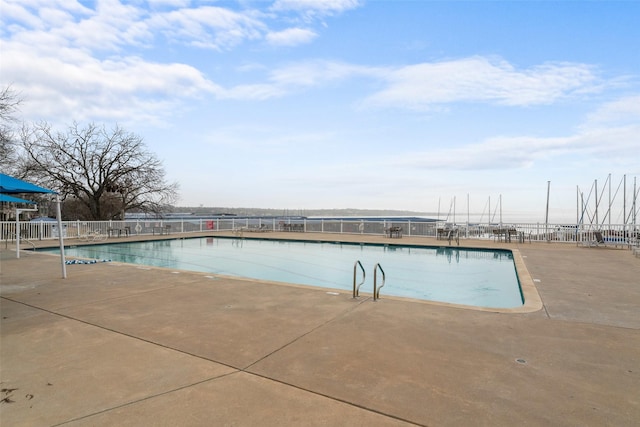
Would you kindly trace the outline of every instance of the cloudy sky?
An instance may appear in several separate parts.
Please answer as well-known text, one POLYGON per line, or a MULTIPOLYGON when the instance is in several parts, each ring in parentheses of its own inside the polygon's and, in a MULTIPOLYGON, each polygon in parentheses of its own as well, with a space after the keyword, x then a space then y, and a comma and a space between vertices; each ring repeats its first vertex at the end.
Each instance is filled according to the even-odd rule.
POLYGON ((588 193, 597 179, 601 190, 610 173, 613 194, 626 174, 629 195, 635 178, 640 176, 640 1, 426 1, 292 0, 259 1, 121 0, 0 0, 0 84, 10 85, 24 97, 20 118, 27 122, 45 120, 62 130, 74 121, 120 126, 141 136, 164 163, 168 180, 180 182, 181 206, 259 207, 285 209, 340 208, 400 209, 428 212, 450 211, 455 197, 457 212, 482 212, 495 212, 501 195, 503 212, 518 219, 544 220, 547 182, 551 182, 551 220, 576 218, 576 188, 588 193))

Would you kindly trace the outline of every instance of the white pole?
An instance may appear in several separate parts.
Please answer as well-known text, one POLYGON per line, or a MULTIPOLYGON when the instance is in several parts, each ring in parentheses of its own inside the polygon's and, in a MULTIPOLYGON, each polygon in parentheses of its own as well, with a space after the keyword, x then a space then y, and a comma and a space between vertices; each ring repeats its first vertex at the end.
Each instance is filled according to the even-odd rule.
POLYGON ((456 196, 454 196, 453 201, 453 221, 454 227, 456 224, 456 196))
POLYGON ((468 192, 467 194, 467 226, 469 226, 470 220, 470 197, 468 192))
POLYGON ((549 208, 549 201, 550 185, 550 181, 548 181, 547 196, 546 206, 545 225, 545 233, 548 242, 550 241, 550 237, 548 232, 548 228, 549 208))
POLYGON ((612 207, 611 194, 611 174, 609 174, 608 177, 609 184, 608 191, 608 210, 609 230, 609 234, 611 231, 611 215, 612 217, 611 211, 612 207))
POLYGON ((632 204, 633 208, 633 214, 632 221, 634 229, 635 232, 636 230, 635 231, 636 223, 636 209, 637 193, 636 191, 637 177, 634 177, 634 181, 633 192, 634 195, 632 204))
POLYGON ((626 231, 627 229, 626 224, 627 226, 626 205, 626 175, 627 174, 623 175, 623 244, 628 241, 627 240, 627 233, 626 231))
POLYGON ((597 229, 600 229, 599 224, 598 207, 599 203, 598 198, 597 179, 594 181, 595 189, 595 220, 597 229))
POLYGON ((575 236, 576 246, 578 246, 579 233, 580 223, 579 215, 580 209, 580 195, 579 186, 576 185, 576 227, 575 236))
POLYGON ((580 210, 580 195, 579 186, 576 185, 576 225, 578 225, 580 221, 580 214, 579 216, 580 210))
POLYGON ((67 278, 64 245, 63 231, 61 217, 61 213, 60 200, 59 195, 56 195, 56 201, 57 219, 59 239, 60 251, 61 263, 62 275, 62 279, 67 278))
POLYGON ((20 209, 16 209, 16 258, 20 258, 20 233, 19 220, 19 216, 21 211, 20 209))
POLYGON ((470 197, 468 192, 467 194, 467 224, 465 236, 467 239, 469 236, 470 218, 470 197))

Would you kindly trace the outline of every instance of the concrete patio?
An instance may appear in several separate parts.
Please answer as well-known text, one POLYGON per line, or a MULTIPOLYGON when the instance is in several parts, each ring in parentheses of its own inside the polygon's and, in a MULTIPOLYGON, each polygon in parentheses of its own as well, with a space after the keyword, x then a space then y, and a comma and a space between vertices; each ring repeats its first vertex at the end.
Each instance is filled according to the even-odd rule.
MULTIPOLYGON (((637 426, 640 422, 640 260, 627 250, 576 247, 570 244, 522 244, 464 240, 463 246, 503 247, 518 250, 541 299, 542 309, 525 313, 486 311, 385 297, 374 303, 368 294, 354 300, 349 293, 239 279, 212 277, 208 274, 110 263, 67 265, 68 278, 62 279, 59 257, 25 250, 18 259, 10 247, 1 251, 0 278, 0 425, 5 426, 241 426, 326 425, 363 426, 410 425, 439 426, 637 426)), ((388 242, 384 237, 290 233, 262 233, 253 237, 388 242)), ((392 243, 441 246, 443 242, 427 238, 402 238, 392 243)))

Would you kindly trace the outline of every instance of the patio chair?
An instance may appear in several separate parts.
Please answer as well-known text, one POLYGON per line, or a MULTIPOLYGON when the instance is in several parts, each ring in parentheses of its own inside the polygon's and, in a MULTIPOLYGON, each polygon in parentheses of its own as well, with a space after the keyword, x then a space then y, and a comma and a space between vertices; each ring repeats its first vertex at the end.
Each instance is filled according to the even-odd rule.
POLYGON ((595 243, 598 247, 599 246, 601 245, 606 246, 606 241, 605 243, 602 233, 603 232, 597 231, 595 232, 594 233, 594 237, 595 243))

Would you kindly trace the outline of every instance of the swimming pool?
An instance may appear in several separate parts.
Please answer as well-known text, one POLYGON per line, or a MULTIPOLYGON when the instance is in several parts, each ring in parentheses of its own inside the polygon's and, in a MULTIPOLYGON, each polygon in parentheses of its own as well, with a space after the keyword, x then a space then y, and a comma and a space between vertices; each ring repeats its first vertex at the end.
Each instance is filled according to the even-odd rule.
MULTIPOLYGON (((516 308, 524 304, 512 252, 507 250, 491 250, 439 247, 338 243, 259 239, 214 238, 209 237, 69 247, 65 251, 68 257, 96 259, 217 274, 338 289, 352 292, 354 263, 359 260, 366 270, 366 280, 360 289, 361 294, 371 293, 373 288, 373 268, 379 262, 386 274, 386 283, 382 291, 382 296, 388 295, 489 308, 516 308)), ((361 282, 362 276, 359 270, 357 280, 361 282)))

